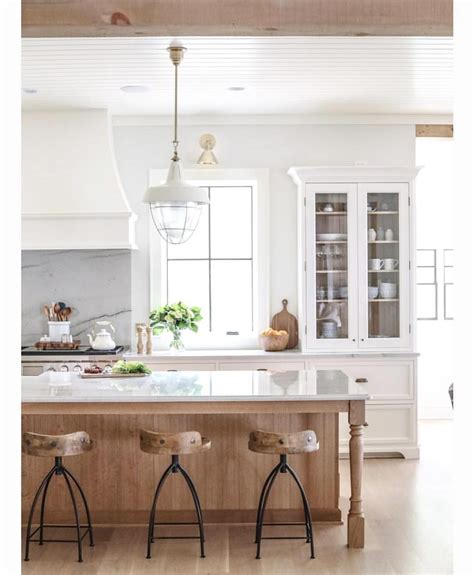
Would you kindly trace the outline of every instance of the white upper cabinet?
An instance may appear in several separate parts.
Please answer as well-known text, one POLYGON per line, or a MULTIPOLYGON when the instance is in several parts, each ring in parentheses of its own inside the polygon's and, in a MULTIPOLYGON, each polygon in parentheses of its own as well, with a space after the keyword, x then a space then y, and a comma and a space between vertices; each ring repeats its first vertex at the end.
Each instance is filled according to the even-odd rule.
POLYGON ((411 350, 413 346, 414 303, 413 298, 413 237, 413 181, 418 170, 403 168, 325 168, 292 168, 289 173, 298 185, 300 196, 299 240, 300 254, 299 303, 299 318, 302 329, 302 348, 307 351, 323 349, 344 350, 411 350))

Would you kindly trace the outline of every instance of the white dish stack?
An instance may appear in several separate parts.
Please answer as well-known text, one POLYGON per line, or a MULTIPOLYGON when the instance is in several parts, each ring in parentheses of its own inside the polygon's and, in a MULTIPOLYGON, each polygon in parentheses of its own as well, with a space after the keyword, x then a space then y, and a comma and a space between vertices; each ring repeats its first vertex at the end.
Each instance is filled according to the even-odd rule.
POLYGON ((397 296, 397 284, 389 282, 379 282, 379 297, 382 299, 395 299, 397 296))
POLYGON ((326 338, 338 338, 338 330, 337 323, 333 320, 328 319, 321 321, 321 337, 326 338))

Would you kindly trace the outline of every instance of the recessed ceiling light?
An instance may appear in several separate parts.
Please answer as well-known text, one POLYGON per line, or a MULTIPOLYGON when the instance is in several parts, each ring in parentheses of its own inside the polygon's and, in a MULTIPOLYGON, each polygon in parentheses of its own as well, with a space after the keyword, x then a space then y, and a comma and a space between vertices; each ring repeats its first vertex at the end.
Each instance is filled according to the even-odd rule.
POLYGON ((36 94, 37 92, 37 90, 36 89, 24 88, 23 87, 22 92, 25 94, 36 94))
POLYGON ((228 90, 233 91, 244 91, 245 89, 245 87, 241 86, 232 86, 228 88, 228 90))
POLYGON ((128 86, 124 86, 120 87, 120 90, 127 93, 142 93, 147 92, 151 89, 149 87, 141 85, 126 85, 128 86))

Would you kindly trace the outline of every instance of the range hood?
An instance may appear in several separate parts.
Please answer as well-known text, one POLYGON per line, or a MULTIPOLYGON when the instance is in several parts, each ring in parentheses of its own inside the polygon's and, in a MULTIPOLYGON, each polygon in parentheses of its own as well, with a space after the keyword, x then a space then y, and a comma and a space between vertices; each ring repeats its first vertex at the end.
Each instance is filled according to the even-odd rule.
POLYGON ((123 190, 116 166, 109 116, 107 110, 75 110, 56 112, 25 112, 22 118, 22 249, 135 249, 134 233, 136 216, 131 210, 123 190))

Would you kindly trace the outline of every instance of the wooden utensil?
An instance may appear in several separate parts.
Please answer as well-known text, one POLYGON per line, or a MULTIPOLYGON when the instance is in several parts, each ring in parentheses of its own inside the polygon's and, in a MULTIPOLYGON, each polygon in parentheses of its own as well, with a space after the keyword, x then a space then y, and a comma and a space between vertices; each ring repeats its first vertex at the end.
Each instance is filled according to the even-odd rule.
POLYGON ((61 308, 59 304, 57 303, 55 303, 54 306, 54 310, 56 321, 62 321, 60 317, 61 308))
POLYGON ((285 349, 290 349, 295 348, 298 344, 298 322, 295 316, 287 311, 288 301, 287 299, 282 299, 283 310, 273 316, 271 323, 271 327, 276 330, 284 330, 288 332, 289 338, 285 349))
POLYGON ((46 317, 48 321, 51 321, 50 313, 50 309, 48 305, 44 304, 43 308, 43 312, 46 317))

